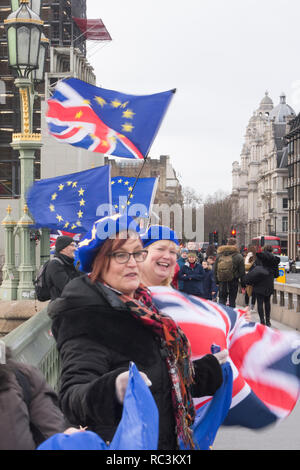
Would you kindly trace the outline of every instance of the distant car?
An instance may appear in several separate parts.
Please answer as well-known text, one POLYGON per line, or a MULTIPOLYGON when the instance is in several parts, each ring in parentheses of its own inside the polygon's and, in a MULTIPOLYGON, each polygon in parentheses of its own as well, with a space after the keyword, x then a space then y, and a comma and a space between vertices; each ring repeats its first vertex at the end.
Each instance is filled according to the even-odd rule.
POLYGON ((296 261, 292 264, 291 269, 291 270, 293 273, 297 273, 300 272, 300 261, 296 261))
POLYGON ((276 255, 280 258, 280 262, 278 266, 280 268, 285 268, 286 273, 289 273, 290 271, 290 265, 288 256, 284 256, 282 255, 280 256, 276 255))

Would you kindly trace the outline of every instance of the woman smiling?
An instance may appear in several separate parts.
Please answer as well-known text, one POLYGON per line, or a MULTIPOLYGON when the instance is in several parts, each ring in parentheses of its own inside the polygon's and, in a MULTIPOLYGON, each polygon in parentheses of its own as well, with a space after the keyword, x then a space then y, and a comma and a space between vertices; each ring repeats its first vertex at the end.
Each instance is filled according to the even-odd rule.
MULTIPOLYGON (((180 438, 186 445, 193 447, 191 428, 195 414, 192 396, 213 395, 222 383, 222 372, 218 358, 210 354, 205 361, 205 367, 201 367, 203 360, 191 362, 189 342, 182 331, 171 318, 160 313, 151 301, 150 292, 146 290, 148 300, 145 304, 145 287, 141 285, 140 271, 147 258, 147 252, 138 235, 138 228, 129 217, 119 215, 99 220, 79 245, 79 256, 82 271, 89 273, 72 281, 65 287, 61 297, 51 303, 49 313, 52 319, 52 329, 61 358, 60 403, 65 414, 72 424, 86 426, 106 441, 111 441, 121 418, 123 401, 128 380, 128 370, 130 362, 134 362, 151 391, 159 411, 159 436, 158 449, 176 449, 180 438)), ((175 254, 164 248, 153 269, 159 275, 163 272, 167 273, 175 254)))

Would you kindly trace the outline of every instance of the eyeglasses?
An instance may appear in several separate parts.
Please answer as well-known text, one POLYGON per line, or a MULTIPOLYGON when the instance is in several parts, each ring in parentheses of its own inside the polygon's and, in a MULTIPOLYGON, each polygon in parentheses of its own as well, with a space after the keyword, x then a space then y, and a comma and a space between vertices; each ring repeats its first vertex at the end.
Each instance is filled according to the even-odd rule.
POLYGON ((125 252, 117 252, 109 254, 109 256, 113 257, 117 263, 122 264, 124 264, 128 262, 131 256, 133 256, 133 257, 137 263, 143 262, 146 259, 148 252, 147 250, 142 250, 135 252, 131 253, 125 252))

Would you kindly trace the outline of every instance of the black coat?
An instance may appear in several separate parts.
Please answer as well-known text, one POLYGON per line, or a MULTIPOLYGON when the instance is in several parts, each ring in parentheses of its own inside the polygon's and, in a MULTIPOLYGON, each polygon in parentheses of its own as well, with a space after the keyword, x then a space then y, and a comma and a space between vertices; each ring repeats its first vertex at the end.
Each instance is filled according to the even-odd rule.
POLYGON ((34 450, 37 444, 34 439, 31 425, 34 425, 35 429, 45 440, 57 433, 62 433, 68 426, 58 406, 58 400, 54 391, 47 383, 42 373, 37 369, 28 364, 18 362, 8 357, 7 364, 0 364, 0 408, 1 412, 0 427, 0 450, 34 450), (27 404, 25 398, 25 393, 17 379, 17 371, 23 375, 28 387, 29 399, 27 404))
MULTIPOLYGON (((62 409, 72 424, 86 426, 106 441, 111 441, 121 418, 122 407, 117 400, 115 390, 115 379, 121 373, 128 370, 130 361, 134 362, 139 370, 147 375, 152 383, 151 390, 159 411, 159 449, 176 449, 175 423, 171 399, 171 386, 165 359, 165 352, 159 337, 150 329, 134 318, 117 293, 98 282, 93 284, 86 275, 75 279, 66 286, 61 297, 50 303, 49 314, 53 321, 52 329, 61 358, 61 383, 59 396, 62 409)), ((194 363, 196 376, 193 392, 195 396, 213 395, 222 382, 222 369, 214 356, 208 355, 194 363)))
POLYGON ((194 265, 193 269, 187 261, 181 268, 178 275, 178 280, 183 281, 182 291, 186 293, 191 295, 202 296, 204 295, 204 281, 205 275, 203 267, 200 263, 195 263, 195 267, 194 265))
POLYGON ((54 258, 58 258, 60 261, 53 259, 51 260, 46 269, 46 273, 45 274, 47 286, 49 287, 51 298, 53 300, 59 297, 66 284, 71 280, 83 274, 75 268, 74 263, 74 259, 62 254, 56 253, 54 258))
POLYGON ((274 278, 277 278, 279 275, 278 266, 280 259, 269 252, 256 253, 256 259, 255 263, 248 273, 245 277, 245 284, 253 286, 253 293, 260 295, 269 296, 273 294, 274 288, 274 278))

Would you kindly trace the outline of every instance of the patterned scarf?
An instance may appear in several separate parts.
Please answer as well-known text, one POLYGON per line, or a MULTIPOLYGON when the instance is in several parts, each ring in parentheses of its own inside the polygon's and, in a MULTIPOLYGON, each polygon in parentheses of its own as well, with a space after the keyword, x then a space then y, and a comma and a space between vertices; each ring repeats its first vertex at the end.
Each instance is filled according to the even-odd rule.
POLYGON ((194 371, 192 363, 190 359, 191 353, 190 345, 188 340, 183 332, 169 316, 160 313, 153 304, 150 291, 145 286, 140 286, 136 291, 134 299, 122 294, 121 299, 126 305, 130 309, 131 313, 147 327, 151 328, 161 339, 161 344, 166 350, 167 354, 166 361, 172 385, 172 401, 176 423, 176 432, 177 436, 184 444, 188 448, 194 449, 191 426, 194 423, 195 411, 192 398, 190 391, 190 386, 193 382, 194 371))

